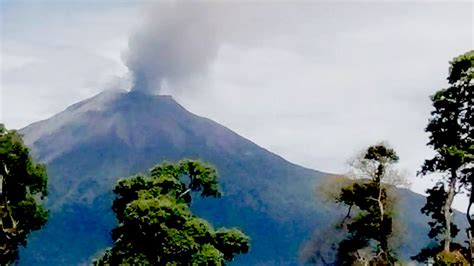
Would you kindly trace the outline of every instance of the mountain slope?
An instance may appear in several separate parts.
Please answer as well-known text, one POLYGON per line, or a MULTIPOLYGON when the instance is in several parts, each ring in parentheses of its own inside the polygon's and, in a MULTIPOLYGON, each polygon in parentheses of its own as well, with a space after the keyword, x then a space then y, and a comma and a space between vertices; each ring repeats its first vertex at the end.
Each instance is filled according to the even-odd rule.
MULTIPOLYGON (((109 232, 114 226, 115 220, 110 208, 113 196, 111 190, 117 179, 148 170, 155 164, 165 160, 172 161, 184 158, 199 159, 214 164, 219 172, 220 182, 224 195, 221 199, 196 200, 192 206, 196 213, 211 221, 215 226, 238 226, 252 237, 251 254, 240 256, 235 264, 252 265, 289 265, 298 263, 298 249, 316 228, 321 228, 342 213, 314 196, 314 188, 326 178, 326 174, 295 165, 245 139, 228 129, 208 119, 193 115, 168 96, 152 96, 134 92, 106 91, 94 97, 73 105, 52 118, 35 123, 21 130, 26 142, 32 149, 37 159, 47 164, 49 175, 49 206, 52 211, 50 221, 44 229, 31 235, 27 248, 21 252, 20 265, 71 265, 90 262, 91 258, 111 243, 109 232)), ((408 235, 415 240, 402 247, 402 253, 419 249, 426 241, 426 221, 417 213, 424 201, 423 197, 404 190, 401 205, 408 212, 407 227, 408 235)))

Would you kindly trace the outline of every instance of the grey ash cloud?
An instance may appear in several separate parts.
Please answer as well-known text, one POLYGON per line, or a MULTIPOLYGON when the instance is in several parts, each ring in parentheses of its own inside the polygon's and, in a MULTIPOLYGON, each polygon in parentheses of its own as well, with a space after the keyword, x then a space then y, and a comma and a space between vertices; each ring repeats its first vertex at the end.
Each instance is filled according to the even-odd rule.
POLYGON ((131 89, 149 93, 160 93, 163 86, 191 78, 206 71, 209 64, 216 58, 220 44, 216 18, 217 9, 209 3, 203 2, 186 2, 179 1, 173 2, 148 5, 145 14, 145 21, 136 33, 132 35, 129 41, 129 49, 125 56, 126 64, 133 75, 134 85, 131 89))
POLYGON ((162 94, 164 89, 172 94, 181 89, 180 85, 187 82, 191 83, 195 78, 207 73, 219 54, 221 48, 226 45, 237 47, 256 47, 261 42, 270 42, 283 33, 293 30, 300 21, 299 17, 304 13, 306 5, 291 5, 287 3, 251 3, 232 1, 178 1, 147 3, 142 10, 143 20, 129 39, 128 49, 124 54, 124 61, 132 75, 133 83, 132 90, 153 94, 162 94))

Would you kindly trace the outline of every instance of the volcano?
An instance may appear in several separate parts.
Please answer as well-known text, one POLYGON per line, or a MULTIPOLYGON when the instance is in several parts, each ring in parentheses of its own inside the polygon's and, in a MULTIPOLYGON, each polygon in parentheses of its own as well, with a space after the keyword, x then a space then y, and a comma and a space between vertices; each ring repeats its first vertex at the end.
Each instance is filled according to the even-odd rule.
MULTIPOLYGON (((324 227, 333 219, 341 215, 343 211, 317 197, 314 189, 332 175, 298 166, 240 136, 229 129, 210 120, 190 113, 169 96, 148 95, 137 92, 110 90, 73 105, 55 116, 28 126, 20 131, 37 160, 47 165, 49 177, 49 195, 47 204, 51 212, 49 221, 43 229, 31 234, 26 248, 20 251, 20 265, 68 265, 87 264, 105 248, 111 244, 110 232, 116 222, 110 206, 113 199, 112 189, 118 178, 146 171, 156 164, 165 161, 176 161, 184 158, 197 159, 213 164, 218 170, 220 187, 224 194, 220 199, 195 199, 192 207, 196 214, 208 220, 215 226, 238 226, 251 237, 251 250, 249 254, 239 256, 233 265, 301 265, 298 254, 302 246, 311 236, 314 231, 324 227)), ((415 253, 427 243, 427 220, 418 212, 425 201, 423 197, 407 190, 400 190, 400 207, 404 217, 407 239, 400 247, 400 253, 406 258, 415 253)))

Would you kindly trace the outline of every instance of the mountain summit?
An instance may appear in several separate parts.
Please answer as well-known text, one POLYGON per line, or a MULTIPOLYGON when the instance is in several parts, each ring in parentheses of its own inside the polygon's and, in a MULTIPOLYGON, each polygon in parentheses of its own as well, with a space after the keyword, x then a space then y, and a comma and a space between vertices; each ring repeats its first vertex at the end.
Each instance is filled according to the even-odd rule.
MULTIPOLYGON (((46 164, 49 174, 49 195, 48 204, 51 211, 50 220, 44 229, 31 235, 27 248, 20 252, 20 265, 74 265, 87 263, 111 243, 109 232, 116 222, 111 209, 112 189, 118 178, 146 171, 154 165, 163 161, 175 161, 185 158, 203 160, 216 166, 220 178, 219 182, 224 195, 221 199, 196 200, 192 207, 196 213, 217 226, 238 226, 251 236, 251 252, 238 258, 235 264, 250 265, 299 265, 298 253, 303 243, 311 236, 313 231, 328 225, 329 221, 341 215, 341 211, 317 198, 314 192, 316 187, 329 175, 295 165, 264 149, 213 121, 190 113, 169 96, 156 96, 133 92, 110 90, 75 104, 53 117, 33 124, 21 130, 26 143, 32 150, 37 159, 46 164)), ((401 250, 407 258, 426 243, 427 222, 418 211, 424 202, 423 197, 406 190, 400 190, 407 231, 411 239, 416 239, 402 246, 401 250)))

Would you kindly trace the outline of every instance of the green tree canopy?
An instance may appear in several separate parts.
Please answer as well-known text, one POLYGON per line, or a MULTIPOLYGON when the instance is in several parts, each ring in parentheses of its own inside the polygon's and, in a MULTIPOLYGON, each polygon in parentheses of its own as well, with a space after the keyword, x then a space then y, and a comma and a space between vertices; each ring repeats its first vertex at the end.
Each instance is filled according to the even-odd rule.
POLYGON ((154 167, 150 172, 149 177, 140 175, 119 181, 114 190, 116 197, 113 203, 113 210, 116 214, 119 224, 112 232, 112 236, 114 243, 95 264, 100 265, 136 264, 143 265, 224 265, 226 261, 231 261, 236 255, 249 252, 249 237, 239 230, 222 228, 216 230, 206 221, 192 214, 190 207, 192 199, 191 192, 199 192, 201 197, 220 197, 215 169, 198 161, 185 160, 174 164, 165 163, 154 167))
POLYGON ((18 256, 18 245, 26 246, 27 238, 28 234, 33 231, 38 230, 44 225, 47 220, 48 213, 40 204, 40 200, 46 196, 47 175, 43 165, 34 163, 29 154, 29 150, 24 145, 20 136, 13 130, 6 130, 4 126, 0 124, 0 255, 0 265, 7 265, 15 261, 18 256))

